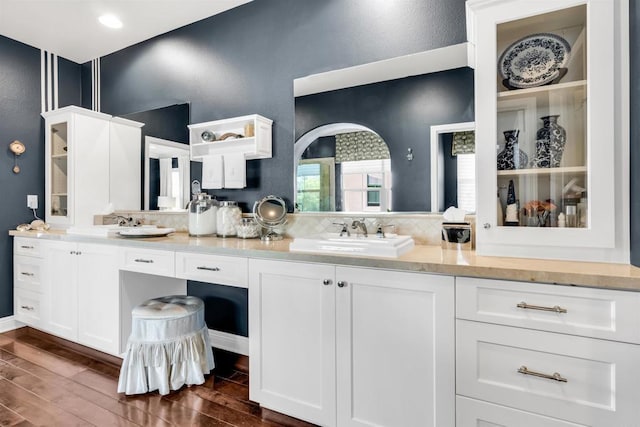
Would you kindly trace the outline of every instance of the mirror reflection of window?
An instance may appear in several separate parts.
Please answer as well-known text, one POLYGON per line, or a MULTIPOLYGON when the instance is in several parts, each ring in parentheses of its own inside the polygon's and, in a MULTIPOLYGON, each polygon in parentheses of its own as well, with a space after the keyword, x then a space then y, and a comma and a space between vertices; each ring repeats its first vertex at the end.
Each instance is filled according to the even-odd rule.
POLYGON ((475 154, 471 153, 472 154, 457 154, 457 207, 471 213, 476 211, 476 197, 475 154))
POLYGON ((342 162, 341 166, 342 196, 342 200, 345 211, 380 212, 384 212, 390 210, 391 204, 391 172, 390 159, 382 159, 378 160, 371 160, 347 162, 342 162))
POLYGON ((335 163, 334 158, 314 158, 316 159, 300 160, 297 175, 297 209, 301 212, 314 212, 335 211, 335 163))

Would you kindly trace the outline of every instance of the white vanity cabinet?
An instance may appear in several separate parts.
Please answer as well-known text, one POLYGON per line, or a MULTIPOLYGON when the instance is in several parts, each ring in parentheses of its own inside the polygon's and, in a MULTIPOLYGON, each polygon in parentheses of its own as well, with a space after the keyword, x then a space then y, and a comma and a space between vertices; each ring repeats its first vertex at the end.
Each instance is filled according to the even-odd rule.
POLYGON ((45 125, 45 221, 53 225, 61 227, 72 226, 83 226, 93 224, 93 216, 105 211, 111 202, 115 210, 140 209, 140 191, 138 184, 141 177, 140 155, 141 137, 140 128, 143 124, 74 106, 70 106, 44 113, 45 125))
POLYGON ((456 278, 456 362, 457 426, 500 425, 507 427, 534 426, 627 426, 636 425, 640 416, 640 408, 637 403, 637 385, 640 381, 640 372, 637 368, 640 352, 638 325, 640 318, 637 308, 640 301, 638 293, 600 289, 593 289, 470 278, 456 278))
POLYGON ((452 277, 317 264, 254 260, 250 260, 249 295, 250 325, 250 398, 265 407, 324 426, 400 425, 405 426, 442 426, 454 424, 454 289, 452 277))
POLYGON ((482 173, 477 175, 477 252, 481 255, 511 256, 628 263, 628 175, 626 165, 628 148, 628 110, 626 106, 628 72, 624 66, 628 53, 628 2, 611 0, 568 0, 546 1, 514 0, 468 0, 467 5, 468 37, 475 47, 475 70, 476 160, 482 173), (506 79, 499 70, 506 70, 506 79))
POLYGON ((42 328, 53 334, 114 355, 119 354, 120 336, 118 248, 110 245, 53 241, 42 242, 46 253, 46 282, 47 296, 46 301, 48 316, 42 328))

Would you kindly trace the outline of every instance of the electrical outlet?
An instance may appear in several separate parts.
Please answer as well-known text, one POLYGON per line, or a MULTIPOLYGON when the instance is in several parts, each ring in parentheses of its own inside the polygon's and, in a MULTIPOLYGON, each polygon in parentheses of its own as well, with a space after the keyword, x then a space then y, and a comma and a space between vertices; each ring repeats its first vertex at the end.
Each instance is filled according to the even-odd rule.
POLYGON ((31 209, 37 209, 38 207, 38 196, 36 195, 27 195, 27 207, 31 209))

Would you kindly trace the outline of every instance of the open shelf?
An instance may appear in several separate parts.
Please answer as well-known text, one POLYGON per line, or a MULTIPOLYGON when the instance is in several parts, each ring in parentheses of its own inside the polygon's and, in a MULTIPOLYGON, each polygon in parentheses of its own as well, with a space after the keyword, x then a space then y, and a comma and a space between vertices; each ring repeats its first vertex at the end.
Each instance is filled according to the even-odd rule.
POLYGON ((497 176, 519 176, 542 175, 565 174, 581 174, 587 172, 587 166, 572 166, 570 167, 544 168, 516 169, 517 170, 501 170, 497 171, 497 176))
POLYGON ((502 99, 515 98, 521 96, 527 96, 542 93, 547 93, 557 91, 578 89, 582 88, 586 89, 587 84, 586 80, 580 80, 578 81, 572 81, 564 83, 559 83, 551 85, 542 86, 524 89, 516 89, 508 91, 498 92, 498 99, 502 99))

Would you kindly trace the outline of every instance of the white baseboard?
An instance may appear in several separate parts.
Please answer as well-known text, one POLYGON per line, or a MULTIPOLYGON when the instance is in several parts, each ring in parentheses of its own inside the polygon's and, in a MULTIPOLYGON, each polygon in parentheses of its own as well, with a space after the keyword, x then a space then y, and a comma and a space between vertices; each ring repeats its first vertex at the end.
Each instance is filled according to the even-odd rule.
POLYGON ((1 333, 17 329, 25 325, 15 319, 14 316, 5 316, 7 317, 0 318, 0 333, 1 333))
POLYGON ((247 356, 249 355, 249 341, 248 337, 241 336, 220 331, 209 329, 209 336, 212 347, 218 348, 247 356))

